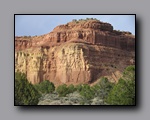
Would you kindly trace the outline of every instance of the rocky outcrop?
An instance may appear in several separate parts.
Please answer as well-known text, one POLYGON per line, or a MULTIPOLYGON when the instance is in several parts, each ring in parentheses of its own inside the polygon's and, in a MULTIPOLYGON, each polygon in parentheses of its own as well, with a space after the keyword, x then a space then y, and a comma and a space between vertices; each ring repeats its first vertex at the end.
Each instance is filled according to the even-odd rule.
POLYGON ((134 64, 135 51, 135 38, 131 33, 127 32, 121 32, 114 30, 112 26, 107 23, 103 23, 97 20, 91 20, 87 21, 70 22, 65 25, 61 25, 57 27, 51 32, 47 34, 41 36, 27 37, 15 37, 15 71, 20 71, 26 73, 29 81, 34 84, 42 81, 47 79, 47 80, 53 81, 55 85, 65 83, 67 84, 92 83, 102 76, 109 76, 111 81, 116 81, 120 75, 118 71, 122 72, 125 67, 129 65, 134 64))
POLYGON ((83 40, 92 44, 102 45, 110 47, 113 47, 125 50, 134 51, 135 49, 135 37, 129 32, 122 32, 114 30, 110 23, 103 23, 97 20, 93 20, 85 21, 84 20, 79 22, 78 23, 74 22, 67 23, 66 25, 62 25, 58 26, 51 32, 47 34, 41 36, 27 37, 29 36, 21 37, 16 37, 15 40, 15 49, 18 50, 29 48, 37 46, 43 46, 47 45, 50 46, 54 46, 58 44, 61 44, 68 41, 73 40, 83 40))

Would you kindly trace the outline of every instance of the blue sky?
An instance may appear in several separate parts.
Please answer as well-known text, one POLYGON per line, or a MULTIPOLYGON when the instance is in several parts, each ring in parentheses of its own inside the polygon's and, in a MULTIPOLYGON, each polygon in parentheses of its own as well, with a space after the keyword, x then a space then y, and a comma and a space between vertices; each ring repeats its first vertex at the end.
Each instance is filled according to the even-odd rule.
POLYGON ((57 26, 61 24, 65 24, 68 22, 72 21, 72 19, 79 19, 92 18, 96 18, 100 20, 101 21, 111 23, 115 30, 128 31, 135 35, 135 16, 133 15, 15 15, 15 36, 32 36, 45 34, 50 32, 57 26))

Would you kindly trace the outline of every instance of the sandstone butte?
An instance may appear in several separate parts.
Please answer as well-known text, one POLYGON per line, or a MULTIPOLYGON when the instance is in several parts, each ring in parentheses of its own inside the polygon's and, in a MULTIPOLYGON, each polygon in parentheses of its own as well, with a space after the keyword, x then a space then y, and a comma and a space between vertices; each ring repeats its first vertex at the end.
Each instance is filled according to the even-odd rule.
POLYGON ((49 80, 56 85, 65 84, 79 84, 83 83, 88 84, 94 84, 100 77, 104 76, 108 77, 110 81, 115 82, 120 78, 123 71, 125 67, 135 64, 135 36, 128 32, 123 31, 113 30, 113 26, 111 24, 102 22, 98 20, 83 20, 81 21, 73 21, 68 23, 64 25, 60 25, 55 28, 50 33, 39 36, 15 36, 15 72, 18 71, 22 72, 26 74, 29 81, 33 84, 39 83, 45 80, 49 80))

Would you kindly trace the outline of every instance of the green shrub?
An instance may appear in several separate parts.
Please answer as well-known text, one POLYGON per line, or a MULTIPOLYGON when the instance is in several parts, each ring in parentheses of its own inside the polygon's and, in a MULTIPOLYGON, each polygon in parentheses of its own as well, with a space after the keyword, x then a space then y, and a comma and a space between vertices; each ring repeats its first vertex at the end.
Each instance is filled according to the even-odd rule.
POLYGON ((75 87, 77 92, 80 92, 82 89, 82 85, 80 84, 75 87))
POLYGON ((94 90, 95 97, 99 97, 104 100, 106 98, 107 98, 108 95, 112 88, 113 88, 114 84, 110 82, 109 82, 107 78, 104 77, 100 79, 100 80, 96 85, 92 86, 93 92, 94 90))
POLYGON ((133 65, 126 67, 123 73, 123 77, 121 77, 125 80, 135 80, 135 66, 133 65))
POLYGON ((34 85, 36 89, 40 92, 45 94, 48 93, 52 93, 55 89, 55 87, 53 83, 48 80, 44 80, 44 81, 38 84, 34 85))
POLYGON ((19 72, 15 72, 15 80, 18 80, 27 79, 26 76, 26 74, 24 73, 19 72))
POLYGON ((85 99, 89 100, 93 98, 94 98, 94 93, 90 86, 86 84, 84 84, 84 86, 83 84, 80 92, 80 95, 84 97, 85 99))
POLYGON ((135 105, 135 66, 131 65, 133 66, 130 66, 126 67, 123 73, 123 76, 119 81, 113 88, 109 94, 107 100, 106 98, 107 103, 111 104, 112 105, 135 105))
POLYGON ((73 86, 72 84, 68 86, 68 93, 72 93, 76 91, 76 87, 75 89, 74 84, 73 86))
POLYGON ((39 92, 35 89, 33 85, 29 83, 25 75, 26 74, 21 73, 17 72, 19 73, 15 73, 15 105, 37 105, 39 101, 40 96, 39 92))
POLYGON ((76 87, 75 89, 74 85, 72 85, 72 84, 67 87, 67 85, 65 84, 58 86, 56 90, 61 98, 62 97, 63 97, 70 93, 72 93, 76 91, 76 87))
POLYGON ((112 105, 134 105, 135 103, 135 82, 134 80, 126 81, 122 79, 119 80, 119 81, 113 88, 109 94, 107 100, 106 98, 106 102, 112 105))
POLYGON ((63 97, 67 95, 68 93, 68 89, 66 84, 65 84, 58 86, 56 90, 61 98, 62 97, 63 97))
POLYGON ((72 22, 77 22, 77 20, 75 19, 73 19, 72 22))

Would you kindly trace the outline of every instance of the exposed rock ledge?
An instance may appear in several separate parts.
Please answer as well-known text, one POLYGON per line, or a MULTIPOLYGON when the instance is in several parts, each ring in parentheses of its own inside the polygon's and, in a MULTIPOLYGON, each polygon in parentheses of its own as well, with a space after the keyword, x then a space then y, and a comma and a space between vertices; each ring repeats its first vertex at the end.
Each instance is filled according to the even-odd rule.
POLYGON ((41 36, 27 37, 15 37, 15 71, 20 71, 26 73, 29 81, 34 84, 42 81, 47 79, 53 82, 57 85, 64 83, 68 84, 91 83, 95 82, 99 77, 104 76, 108 76, 112 81, 116 81, 125 67, 129 65, 134 64, 135 52, 135 37, 129 32, 122 32, 114 30, 111 24, 105 23, 95 20, 90 20, 88 21, 83 21, 78 23, 70 22, 65 25, 61 25, 57 27, 51 32, 47 34, 41 36))

